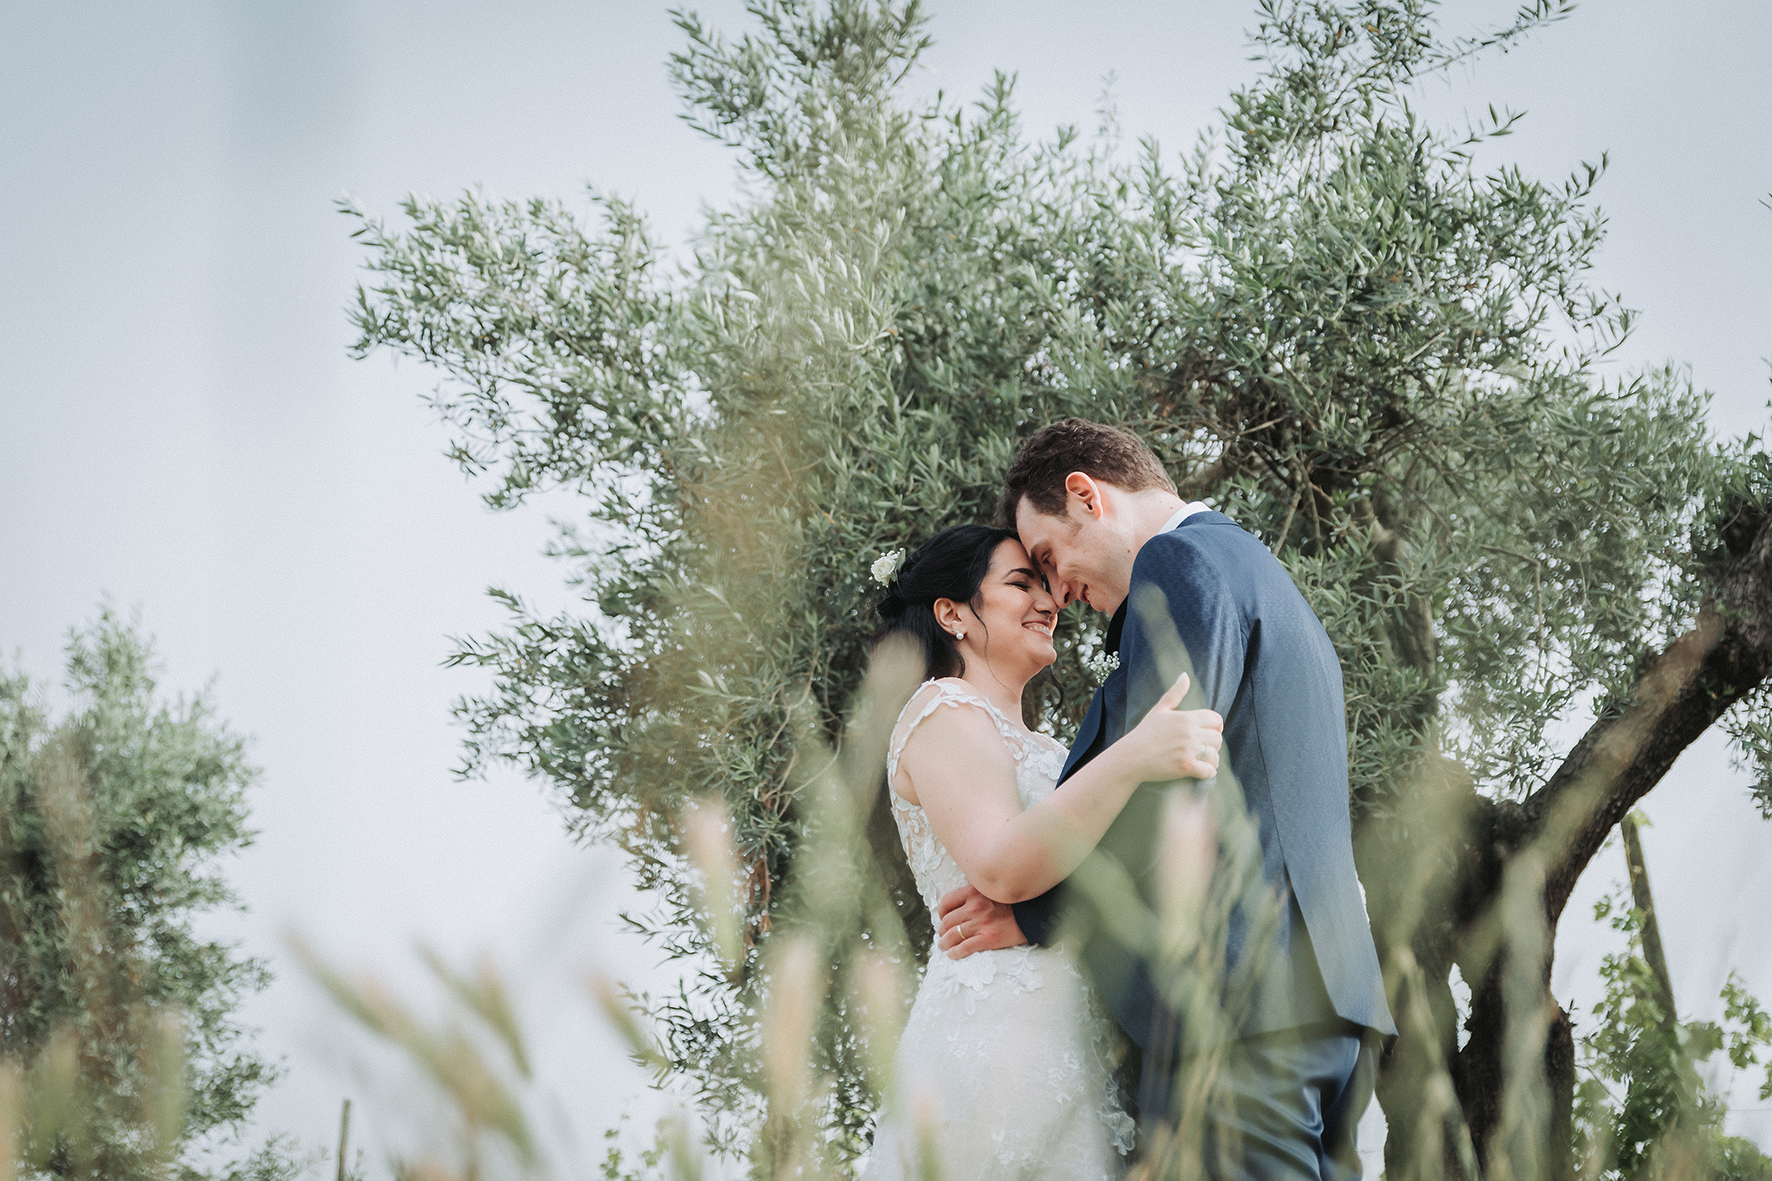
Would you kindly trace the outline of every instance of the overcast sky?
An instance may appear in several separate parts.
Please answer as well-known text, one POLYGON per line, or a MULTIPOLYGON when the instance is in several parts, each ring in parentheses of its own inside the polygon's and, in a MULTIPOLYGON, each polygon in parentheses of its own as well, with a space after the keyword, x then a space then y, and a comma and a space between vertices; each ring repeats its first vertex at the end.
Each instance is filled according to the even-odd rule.
MULTIPOLYGON (((282 931, 299 928, 341 963, 418 988, 411 947, 421 938, 462 963, 485 950, 524 982, 525 1017, 582 1172, 623 1109, 644 1124, 662 1109, 581 1000, 582 973, 593 967, 642 984, 664 980, 654 953, 615 928, 614 913, 635 902, 613 853, 573 848, 539 789, 511 776, 462 785, 449 776, 460 743, 447 709, 474 677, 439 667, 451 637, 499 625, 484 588, 497 582, 548 606, 570 602, 558 570, 542 558, 544 512, 489 513, 441 453, 446 437, 419 403, 432 378, 416 366, 347 359, 346 306, 361 256, 331 204, 344 194, 390 214, 403 193, 575 196, 587 181, 637 200, 667 241, 684 242, 704 205, 733 198, 732 159, 682 126, 663 62, 680 40, 664 9, 639 3, 431 0, 28 4, 7 0, 0 65, 0 528, 0 648, 42 680, 57 678, 65 632, 104 601, 136 608, 159 641, 169 690, 195 690, 212 676, 219 711, 256 740, 258 843, 232 867, 249 914, 219 925, 274 961, 280 981, 249 1009, 291 1074, 262 1104, 258 1126, 329 1144, 344 1094, 372 1104, 372 1131, 394 1143, 411 1119, 374 1103, 380 1059, 361 1056, 283 952, 282 931)), ((1735 435, 1764 425, 1772 302, 1772 90, 1763 81, 1772 7, 1750 0, 1684 5, 1595 1, 1517 51, 1424 89, 1423 110, 1454 122, 1493 103, 1529 112, 1520 130, 1485 156, 1551 179, 1609 152, 1600 200, 1612 223, 1595 279, 1644 313, 1614 371, 1676 361, 1716 394, 1716 429, 1735 435)), ((1248 77, 1245 4, 951 0, 935 9, 935 46, 912 88, 975 96, 996 67, 1016 72, 1029 127, 1093 123, 1109 71, 1127 139, 1153 133, 1171 154, 1188 148, 1232 87, 1248 77)), ((1649 799, 1646 842, 1682 1008, 1715 1017, 1717 989, 1732 966, 1772 999, 1772 942, 1763 934, 1772 842, 1717 741, 1696 746, 1649 799)), ((1617 850, 1601 855, 1562 925, 1557 994, 1591 1004, 1598 956, 1613 944, 1587 918, 1593 897, 1624 872, 1617 850)), ((1772 1148, 1772 1116, 1743 1087, 1732 1122, 1772 1148)), ((1512 4, 1454 3, 1453 20, 1502 20, 1512 4)), ((724 1, 701 10, 728 30, 745 24, 740 5, 724 1)))

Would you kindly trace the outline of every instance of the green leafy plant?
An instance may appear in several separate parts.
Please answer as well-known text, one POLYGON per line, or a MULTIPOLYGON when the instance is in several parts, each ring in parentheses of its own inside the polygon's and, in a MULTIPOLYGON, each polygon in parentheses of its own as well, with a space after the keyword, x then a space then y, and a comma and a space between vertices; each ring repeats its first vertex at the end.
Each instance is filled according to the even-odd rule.
MULTIPOLYGON (((1597 902, 1594 916, 1627 936, 1627 950, 1603 957, 1600 973, 1606 993, 1592 1009, 1593 1029, 1579 1039, 1584 1078, 1576 1093, 1576 1122, 1587 1160, 1584 1175, 1623 1178, 1658 1176, 1668 1172, 1670 1147, 1685 1145, 1703 1162, 1692 1175, 1714 1170, 1717 1177, 1761 1177, 1772 1173, 1772 1162, 1750 1141, 1721 1133, 1727 1106, 1717 1087, 1708 1083, 1701 1069, 1721 1052, 1736 1071, 1756 1066, 1772 1042, 1772 1020, 1733 971, 1720 991, 1725 1007, 1723 1022, 1683 1021, 1666 1006, 1664 989, 1643 954, 1644 913, 1614 891, 1597 902)), ((1762 1100, 1772 1095, 1771 1068, 1759 1090, 1762 1100)))

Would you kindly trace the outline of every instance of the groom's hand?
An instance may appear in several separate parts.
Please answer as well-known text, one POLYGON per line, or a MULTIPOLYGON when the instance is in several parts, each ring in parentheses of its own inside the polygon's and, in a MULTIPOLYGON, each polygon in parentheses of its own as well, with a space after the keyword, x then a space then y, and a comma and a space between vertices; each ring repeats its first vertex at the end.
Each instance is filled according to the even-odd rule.
POLYGON ((992 900, 969 885, 949 892, 938 901, 939 933, 938 946, 952 959, 962 959, 977 951, 1001 949, 1026 944, 1027 940, 1016 922, 1012 907, 992 900))
POLYGON ((1217 775, 1223 741, 1223 718, 1211 709, 1183 710, 1179 708, 1190 685, 1190 676, 1184 671, 1132 731, 1110 748, 1124 759, 1130 759, 1134 774, 1140 782, 1165 782, 1177 779, 1207 780, 1217 775))

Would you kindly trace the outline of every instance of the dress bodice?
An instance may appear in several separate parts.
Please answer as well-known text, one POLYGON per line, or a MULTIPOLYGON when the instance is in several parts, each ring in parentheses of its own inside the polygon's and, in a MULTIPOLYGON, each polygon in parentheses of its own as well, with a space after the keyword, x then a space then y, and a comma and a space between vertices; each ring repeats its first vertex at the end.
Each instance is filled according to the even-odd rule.
POLYGON ((999 708, 958 678, 926 681, 902 710, 889 744, 887 760, 888 790, 902 843, 918 889, 932 916, 937 913, 937 902, 942 895, 968 883, 966 877, 933 832, 922 806, 906 799, 890 786, 896 780, 902 751, 918 725, 942 708, 976 708, 989 716, 1015 762, 1015 781, 1023 809, 1029 808, 1055 789, 1067 749, 1046 735, 1030 732, 1007 717, 999 708))
MULTIPOLYGON (((946 1175, 986 1181, 1117 1181, 1125 1172, 1123 1157, 1133 1148, 1135 1128, 1114 1081, 1113 1028, 1069 951, 1026 945, 974 952, 957 961, 933 946, 894 1061, 898 1097, 881 1116, 867 1177, 907 1181, 926 1176, 921 1163, 933 1145, 946 1175)), ((1016 788, 1024 810, 1053 792, 1067 751, 1052 738, 1027 731, 962 680, 944 678, 924 683, 902 711, 887 749, 888 787, 895 819, 918 890, 934 917, 942 895, 969 883, 933 830, 924 809, 892 789, 906 744, 920 724, 943 708, 976 709, 988 716, 1014 763, 1016 788)))

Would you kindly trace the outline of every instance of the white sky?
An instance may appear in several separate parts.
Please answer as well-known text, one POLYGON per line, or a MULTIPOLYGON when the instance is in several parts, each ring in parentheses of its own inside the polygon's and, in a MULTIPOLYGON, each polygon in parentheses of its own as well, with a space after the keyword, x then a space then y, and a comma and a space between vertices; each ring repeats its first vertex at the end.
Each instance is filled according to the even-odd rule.
MULTIPOLYGON (((614 928, 614 912, 634 901, 613 854, 572 848, 538 789, 513 777, 459 785, 448 706, 475 678, 439 667, 448 639, 501 623, 482 590, 498 582, 549 606, 568 602, 559 571, 538 555, 546 530, 541 511, 491 515, 440 453, 446 437, 418 402, 432 378, 412 365, 348 361, 345 314, 360 256, 330 202, 345 193, 389 213, 404 191, 574 196, 586 180, 636 199, 668 241, 682 242, 703 203, 731 197, 731 159, 681 125, 662 62, 680 40, 663 9, 629 2, 187 2, 156 5, 6 3, 0 58, 0 304, 0 646, 42 680, 58 676, 63 636, 107 595, 158 635, 169 689, 194 689, 216 674, 215 699, 266 768, 254 811, 263 836, 232 871, 251 913, 224 927, 276 962, 280 979, 249 1011, 291 1076, 262 1103, 259 1125, 330 1144, 342 1095, 372 1103, 371 1124, 392 1141, 418 1117, 374 1105, 373 1070, 341 1064, 335 1020, 284 954, 280 932, 299 927, 342 963, 417 987, 411 945, 421 937, 461 963, 486 950, 524 982, 525 1015, 559 1119, 575 1129, 580 1176, 623 1109, 645 1124, 662 1108, 581 1000, 581 973, 592 966, 640 983, 662 979, 654 953, 614 928)), ((1426 89, 1422 107, 1440 119, 1502 103, 1531 112, 1521 130, 1486 156, 1552 179, 1609 150, 1600 201, 1613 220, 1596 278, 1645 314, 1617 369, 1681 360, 1717 395, 1716 428, 1734 435, 1763 425, 1772 306, 1771 93, 1762 78, 1772 7, 1745 0, 1681 6, 1595 2, 1511 55, 1426 89)), ((1111 69, 1126 138, 1154 133, 1171 153, 1188 148, 1233 85, 1246 76, 1246 4, 953 0, 936 10, 934 48, 914 87, 975 96, 994 67, 1018 71, 1028 126, 1093 125, 1103 78, 1111 69)), ((1732 965, 1772 999, 1772 945, 1762 933, 1772 829, 1758 820, 1717 742, 1696 746, 1649 799, 1648 850, 1682 1008, 1716 1017, 1715 993, 1732 965)), ((1599 858, 1562 927, 1557 993, 1592 1003, 1594 967, 1609 941, 1586 920, 1592 898, 1623 871, 1616 850, 1599 858)), ((1733 1122, 1772 1148, 1772 1113, 1743 1088, 1733 1122)), ((1464 0, 1454 19, 1501 20, 1513 5, 1464 0)), ((742 25, 740 6, 727 0, 701 10, 726 29, 742 25)))

